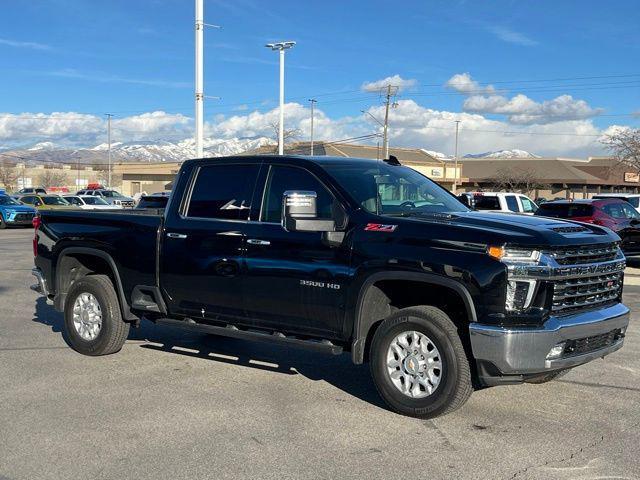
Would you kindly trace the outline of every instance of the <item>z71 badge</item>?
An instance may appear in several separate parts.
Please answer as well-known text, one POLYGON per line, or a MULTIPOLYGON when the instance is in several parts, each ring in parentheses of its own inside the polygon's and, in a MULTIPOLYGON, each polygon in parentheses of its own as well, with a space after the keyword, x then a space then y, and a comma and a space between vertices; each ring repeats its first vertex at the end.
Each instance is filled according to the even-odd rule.
POLYGON ((364 230, 367 231, 390 232, 388 233, 396 231, 397 225, 369 223, 365 226, 364 230))

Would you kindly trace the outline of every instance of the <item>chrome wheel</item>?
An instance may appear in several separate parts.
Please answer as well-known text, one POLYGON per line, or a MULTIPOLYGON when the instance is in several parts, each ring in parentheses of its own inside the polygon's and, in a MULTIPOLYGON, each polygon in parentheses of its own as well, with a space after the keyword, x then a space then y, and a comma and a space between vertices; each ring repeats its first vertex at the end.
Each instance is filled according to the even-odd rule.
POLYGON ((90 341, 94 340, 99 335, 102 325, 102 313, 100 305, 95 296, 89 293, 83 292, 76 297, 73 308, 73 323, 76 331, 83 340, 90 341))
POLYGON ((423 398, 432 394, 437 388, 442 377, 442 359, 437 348, 430 338, 417 331, 405 331, 394 338, 391 342, 387 352, 387 371, 390 379, 397 389, 407 396, 413 398, 423 398))

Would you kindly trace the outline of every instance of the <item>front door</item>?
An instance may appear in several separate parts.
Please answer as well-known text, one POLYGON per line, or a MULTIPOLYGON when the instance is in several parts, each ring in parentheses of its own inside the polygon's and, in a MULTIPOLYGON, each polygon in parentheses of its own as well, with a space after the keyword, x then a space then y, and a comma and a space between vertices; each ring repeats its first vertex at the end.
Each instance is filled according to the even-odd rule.
POLYGON ((350 249, 345 246, 329 246, 321 232, 287 232, 281 224, 283 193, 289 190, 313 191, 317 193, 318 218, 335 219, 336 210, 343 211, 329 190, 310 172, 302 168, 284 165, 272 165, 266 177, 265 188, 262 196, 263 200, 259 221, 248 226, 247 234, 246 257, 245 303, 248 317, 256 326, 279 328, 284 324, 289 331, 328 337, 339 337, 342 327, 346 287, 351 276, 350 263, 350 249))
POLYGON ((185 315, 194 318, 235 321, 244 319, 242 291, 244 246, 253 193, 260 168, 259 164, 236 164, 222 161, 218 164, 201 166, 192 176, 191 194, 178 215, 169 215, 165 228, 161 254, 161 286, 166 296, 170 313, 185 315))

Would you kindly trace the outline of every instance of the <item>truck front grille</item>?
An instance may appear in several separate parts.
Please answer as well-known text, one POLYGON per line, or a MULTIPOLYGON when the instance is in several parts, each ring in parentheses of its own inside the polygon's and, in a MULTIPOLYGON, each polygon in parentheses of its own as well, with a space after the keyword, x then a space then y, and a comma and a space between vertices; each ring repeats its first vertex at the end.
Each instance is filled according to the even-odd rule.
POLYGON ((597 263, 613 260, 617 254, 618 247, 617 242, 605 245, 590 245, 578 247, 564 248, 555 250, 549 254, 556 260, 559 265, 573 265, 597 263))
POLYGON ((590 245, 581 247, 563 248, 548 253, 560 266, 560 277, 555 280, 553 288, 552 312, 559 315, 571 314, 581 310, 601 307, 618 302, 623 284, 624 261, 618 257, 618 247, 617 242, 599 246, 590 245))
POLYGON ((567 341, 563 354, 563 358, 586 354, 608 347, 616 343, 623 335, 621 329, 616 329, 606 333, 574 340, 567 341))

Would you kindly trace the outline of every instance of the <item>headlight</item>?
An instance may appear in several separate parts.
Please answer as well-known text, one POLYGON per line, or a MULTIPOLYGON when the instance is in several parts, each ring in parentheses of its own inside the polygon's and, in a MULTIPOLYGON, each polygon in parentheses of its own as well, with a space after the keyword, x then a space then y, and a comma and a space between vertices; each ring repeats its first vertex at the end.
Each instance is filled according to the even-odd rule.
POLYGON ((540 250, 505 247, 491 246, 486 250, 489 255, 507 265, 507 283, 505 299, 505 307, 507 311, 512 312, 522 311, 530 307, 537 287, 537 280, 530 278, 523 278, 522 272, 532 265, 539 265, 541 256, 540 250))

